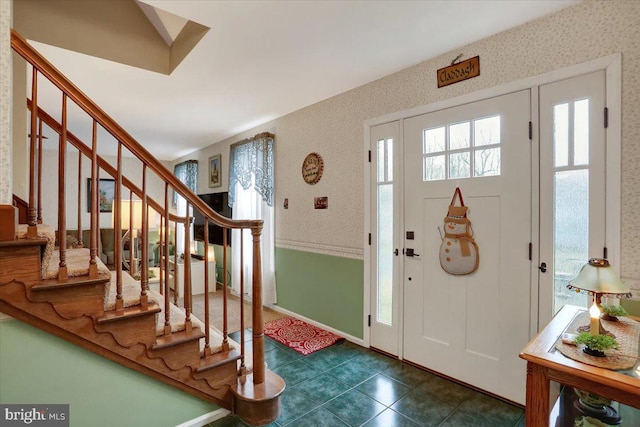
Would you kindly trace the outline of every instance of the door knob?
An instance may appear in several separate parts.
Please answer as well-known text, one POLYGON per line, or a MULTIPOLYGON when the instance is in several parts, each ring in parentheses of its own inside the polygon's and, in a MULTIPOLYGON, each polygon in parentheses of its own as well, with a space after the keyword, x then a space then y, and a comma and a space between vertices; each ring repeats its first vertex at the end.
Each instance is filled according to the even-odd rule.
POLYGON ((547 266, 545 262, 543 262, 543 264, 542 262, 538 268, 539 268, 539 269, 542 273, 546 273, 547 269, 547 266))
POLYGON ((407 248, 406 251, 406 256, 411 257, 419 257, 420 255, 414 252, 414 249, 410 248, 407 248))

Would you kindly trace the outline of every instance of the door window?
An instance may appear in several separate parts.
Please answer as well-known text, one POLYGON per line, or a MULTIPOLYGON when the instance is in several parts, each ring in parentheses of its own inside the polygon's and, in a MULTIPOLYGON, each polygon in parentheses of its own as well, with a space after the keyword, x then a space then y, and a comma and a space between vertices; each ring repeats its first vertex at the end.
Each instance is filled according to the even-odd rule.
POLYGON ((501 119, 500 115, 490 116, 423 130, 423 181, 431 181, 500 175, 500 166, 501 154, 500 150, 501 136, 500 129, 501 119))

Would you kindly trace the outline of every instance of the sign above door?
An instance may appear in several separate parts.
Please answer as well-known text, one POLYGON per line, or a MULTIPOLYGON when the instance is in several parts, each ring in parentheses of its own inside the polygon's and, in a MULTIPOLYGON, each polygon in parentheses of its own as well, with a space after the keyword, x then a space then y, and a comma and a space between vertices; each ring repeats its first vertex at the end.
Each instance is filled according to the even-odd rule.
POLYGON ((480 76, 480 65, 479 56, 477 56, 472 58, 455 63, 456 60, 449 66, 437 70, 437 83, 439 88, 475 77, 480 76))

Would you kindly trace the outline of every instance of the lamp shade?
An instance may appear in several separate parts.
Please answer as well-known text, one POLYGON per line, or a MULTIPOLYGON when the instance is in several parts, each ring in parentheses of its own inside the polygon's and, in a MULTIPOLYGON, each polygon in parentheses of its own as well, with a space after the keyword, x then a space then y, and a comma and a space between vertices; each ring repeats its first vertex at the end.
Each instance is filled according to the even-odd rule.
MULTIPOLYGON (((131 222, 131 216, 133 216, 133 229, 142 229, 142 200, 121 200, 121 229, 129 229, 131 222)), ((159 214, 154 210, 150 208, 148 210, 147 220, 149 229, 158 228, 159 214)), ((112 214, 112 224, 115 224, 114 216, 115 209, 112 214)))
POLYGON ((577 276, 568 283, 567 288, 578 292, 583 291, 593 294, 602 294, 610 296, 623 297, 631 297, 630 289, 625 284, 621 282, 614 270, 606 259, 592 258, 588 263, 583 266, 577 276))
POLYGON ((121 205, 121 227, 124 229, 129 229, 131 222, 131 218, 133 218, 133 229, 142 229, 142 200, 122 200, 121 205))

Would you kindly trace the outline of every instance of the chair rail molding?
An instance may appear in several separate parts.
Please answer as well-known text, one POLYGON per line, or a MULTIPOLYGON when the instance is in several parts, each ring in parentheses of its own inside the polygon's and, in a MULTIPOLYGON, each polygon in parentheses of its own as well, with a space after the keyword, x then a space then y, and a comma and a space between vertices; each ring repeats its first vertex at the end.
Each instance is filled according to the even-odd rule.
POLYGON ((362 260, 364 259, 364 250, 361 248, 346 247, 309 242, 304 242, 292 240, 280 239, 276 238, 275 242, 276 248, 282 248, 302 251, 321 254, 341 257, 362 260))

